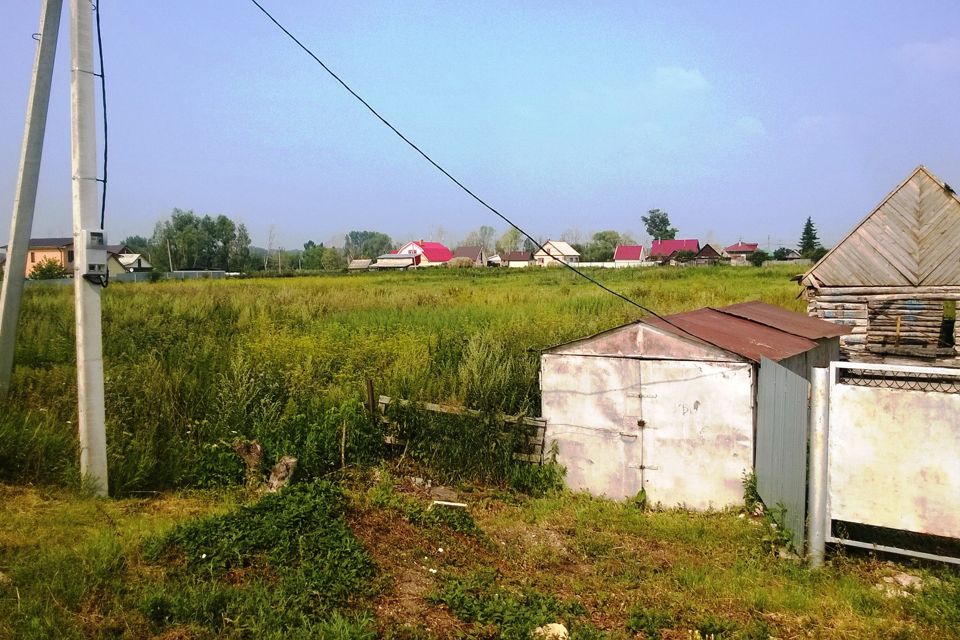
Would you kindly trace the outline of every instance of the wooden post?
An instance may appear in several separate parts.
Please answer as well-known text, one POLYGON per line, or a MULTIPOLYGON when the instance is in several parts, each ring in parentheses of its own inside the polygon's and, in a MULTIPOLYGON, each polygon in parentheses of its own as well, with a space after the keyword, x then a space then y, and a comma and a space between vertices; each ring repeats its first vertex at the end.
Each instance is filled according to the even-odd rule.
POLYGON ((372 421, 375 423, 377 415, 378 406, 379 402, 377 397, 374 392, 374 384, 371 378, 367 377, 366 380, 366 406, 372 421))

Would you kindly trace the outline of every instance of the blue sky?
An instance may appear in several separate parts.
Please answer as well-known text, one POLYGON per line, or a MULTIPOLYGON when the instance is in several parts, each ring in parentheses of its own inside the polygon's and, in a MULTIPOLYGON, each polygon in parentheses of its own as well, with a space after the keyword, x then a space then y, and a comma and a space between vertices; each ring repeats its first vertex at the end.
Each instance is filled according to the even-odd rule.
MULTIPOLYGON (((263 0, 266 6, 376 108, 476 192, 539 237, 615 228, 646 240, 640 216, 653 206, 666 210, 682 236, 727 244, 739 240, 794 244, 809 214, 827 245, 837 240, 920 163, 948 182, 960 183, 960 135, 955 114, 960 95, 960 3, 952 2, 589 2, 320 2, 263 0)), ((150 232, 175 206, 245 221, 256 244, 265 245, 271 225, 278 244, 294 249, 308 239, 339 244, 349 229, 383 230, 398 240, 439 237, 452 244, 481 224, 505 227, 402 144, 246 1, 102 1, 111 140, 107 228, 111 239, 150 232)), ((40 3, 21 0, 5 8, 0 43, 0 244, 7 236, 40 3)), ((70 235, 68 20, 64 11, 34 235, 70 235)))

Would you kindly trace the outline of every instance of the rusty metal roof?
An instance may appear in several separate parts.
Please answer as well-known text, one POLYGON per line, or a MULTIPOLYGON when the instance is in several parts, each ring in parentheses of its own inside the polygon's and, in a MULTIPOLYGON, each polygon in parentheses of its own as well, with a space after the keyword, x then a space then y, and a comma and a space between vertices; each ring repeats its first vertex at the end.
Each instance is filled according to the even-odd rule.
POLYGON ((767 304, 757 301, 751 301, 723 307, 718 310, 726 314, 741 317, 795 335, 813 339, 837 337, 848 334, 852 331, 852 327, 836 324, 801 314, 795 313, 781 307, 767 304))
MULTIPOLYGON (((837 337, 850 332, 850 327, 845 327, 756 301, 719 308, 704 308, 666 316, 662 319, 652 315, 638 322, 664 330, 680 338, 718 348, 758 364, 763 357, 778 361, 818 348, 816 339, 837 337)), ((547 348, 546 353, 568 345, 587 342, 636 323, 631 323, 596 334, 547 348)), ((618 351, 617 355, 621 357, 642 356, 642 353, 627 354, 618 351)))
POLYGON ((835 337, 848 333, 849 329, 760 302, 751 302, 720 308, 703 308, 692 311, 666 316, 665 321, 657 318, 648 318, 645 322, 684 337, 693 337, 757 363, 763 357, 778 361, 803 353, 817 347, 815 339, 823 337, 835 337))
POLYGON ((765 357, 777 361, 817 348, 817 344, 810 339, 784 332, 774 328, 710 308, 701 308, 693 311, 666 316, 668 322, 655 318, 644 320, 648 323, 681 336, 687 333, 702 341, 756 362, 765 357))

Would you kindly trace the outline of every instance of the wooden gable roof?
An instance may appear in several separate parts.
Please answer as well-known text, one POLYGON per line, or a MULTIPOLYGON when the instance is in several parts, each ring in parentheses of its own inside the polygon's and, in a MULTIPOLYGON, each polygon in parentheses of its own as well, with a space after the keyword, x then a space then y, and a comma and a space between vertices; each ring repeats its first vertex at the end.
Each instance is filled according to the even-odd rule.
POLYGON ((803 281, 814 286, 941 286, 960 285, 960 201, 951 187, 940 180, 921 165, 842 240, 804 275, 803 281))

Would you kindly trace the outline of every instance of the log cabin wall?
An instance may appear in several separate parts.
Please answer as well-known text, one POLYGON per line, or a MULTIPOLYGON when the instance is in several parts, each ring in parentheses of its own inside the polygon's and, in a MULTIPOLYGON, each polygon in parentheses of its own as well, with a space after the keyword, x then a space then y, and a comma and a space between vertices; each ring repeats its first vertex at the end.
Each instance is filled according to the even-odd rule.
POLYGON ((954 319, 956 301, 960 300, 960 202, 955 191, 921 165, 814 266, 799 278, 805 289, 809 315, 853 327, 853 333, 840 339, 843 359, 859 361, 960 366, 956 346, 960 340, 954 319))
POLYGON ((956 345, 960 344, 960 324, 953 322, 944 310, 960 301, 960 287, 880 287, 874 288, 852 287, 822 287, 818 289, 807 286, 806 291, 808 315, 835 323, 852 327, 852 333, 840 338, 841 355, 844 360, 871 362, 925 364, 960 367, 960 357, 956 345))

